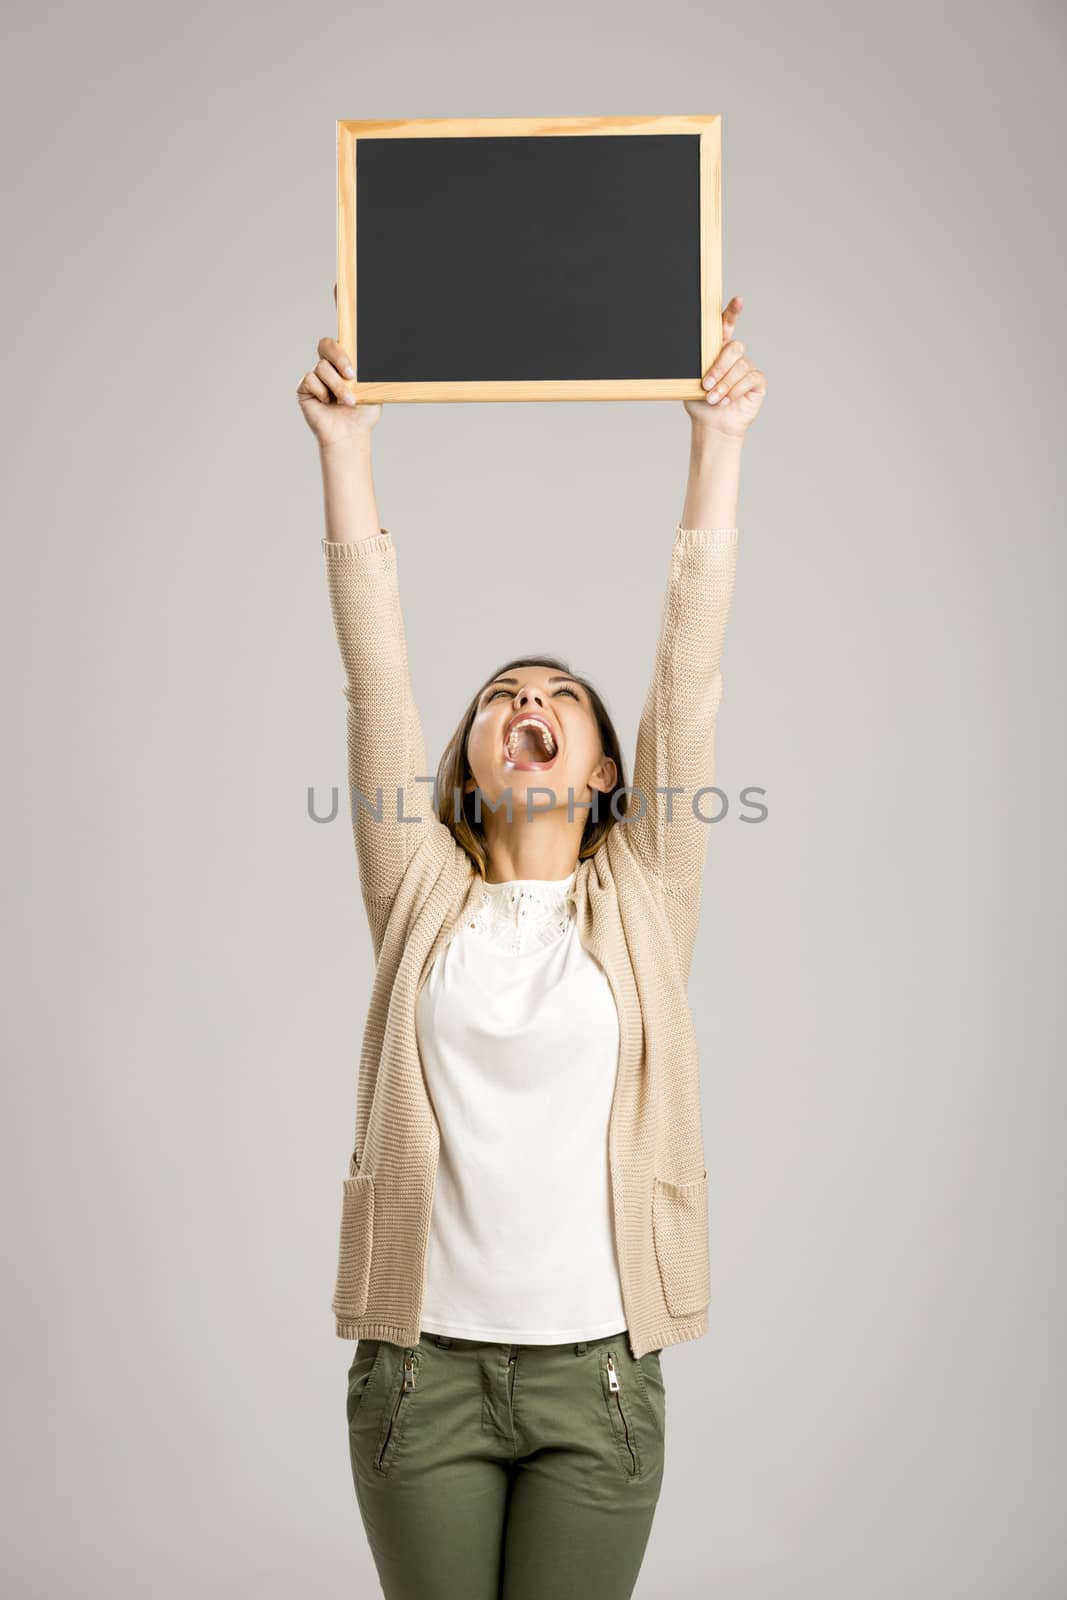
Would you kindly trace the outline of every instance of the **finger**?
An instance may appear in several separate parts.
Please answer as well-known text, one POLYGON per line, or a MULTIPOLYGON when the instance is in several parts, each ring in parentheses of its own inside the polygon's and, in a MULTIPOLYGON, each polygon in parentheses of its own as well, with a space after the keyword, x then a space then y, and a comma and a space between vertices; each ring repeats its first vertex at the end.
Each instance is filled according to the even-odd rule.
POLYGON ((330 337, 324 337, 319 342, 317 349, 319 356, 331 361, 340 372, 346 377, 352 378, 356 377, 356 371, 346 350, 334 339, 330 337))
POLYGON ((720 406, 726 406, 736 402, 748 393, 761 394, 766 393, 766 378, 761 370, 754 368, 749 368, 729 389, 728 393, 718 402, 720 406))
POLYGON ((723 346, 718 356, 702 380, 703 387, 709 391, 720 385, 723 378, 736 362, 743 357, 745 348, 743 342, 731 340, 723 346))
POLYGON ((734 296, 723 310, 723 327, 724 339, 732 336, 743 307, 743 300, 741 296, 734 296))
POLYGON ((706 398, 710 404, 714 404, 719 402, 730 393, 732 388, 744 374, 750 370, 750 364, 742 357, 730 367, 707 393, 706 398))
POLYGON ((315 372, 311 371, 305 375, 297 389, 297 395, 306 395, 321 402, 327 403, 331 400, 330 392, 318 377, 315 372))
POLYGON ((330 361, 324 359, 319 361, 314 370, 323 383, 331 393, 340 403, 356 404, 356 398, 346 387, 343 379, 330 361))

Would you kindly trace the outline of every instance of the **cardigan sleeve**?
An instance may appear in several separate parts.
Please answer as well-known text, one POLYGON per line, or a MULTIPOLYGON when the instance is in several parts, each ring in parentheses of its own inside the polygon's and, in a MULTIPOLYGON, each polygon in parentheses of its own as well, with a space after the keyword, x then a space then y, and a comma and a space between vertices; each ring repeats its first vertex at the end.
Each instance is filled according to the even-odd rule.
POLYGON ((688 903, 698 889, 704 865, 715 802, 713 796, 696 792, 713 784, 715 726, 722 693, 721 657, 734 584, 738 529, 684 529, 678 526, 675 533, 652 673, 639 723, 633 774, 632 818, 623 830, 642 867, 671 891, 678 903, 688 903))
POLYGON ((345 677, 349 801, 361 888, 372 930, 379 935, 407 866, 430 826, 443 827, 433 808, 433 775, 427 774, 422 726, 412 690, 398 584, 397 553, 388 529, 353 544, 321 540, 332 615, 345 677))

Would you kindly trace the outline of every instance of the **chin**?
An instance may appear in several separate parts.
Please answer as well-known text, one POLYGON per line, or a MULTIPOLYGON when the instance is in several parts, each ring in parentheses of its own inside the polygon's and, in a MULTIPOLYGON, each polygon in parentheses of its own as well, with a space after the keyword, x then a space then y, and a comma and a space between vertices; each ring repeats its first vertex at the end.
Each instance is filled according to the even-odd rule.
POLYGON ((566 804, 567 792, 566 779, 555 769, 540 772, 520 769, 495 775, 491 784, 480 786, 484 808, 489 799, 502 808, 509 789, 512 797, 513 809, 525 800, 528 793, 532 794, 532 806, 537 809, 551 809, 546 804, 547 796, 533 791, 549 789, 556 803, 566 804))

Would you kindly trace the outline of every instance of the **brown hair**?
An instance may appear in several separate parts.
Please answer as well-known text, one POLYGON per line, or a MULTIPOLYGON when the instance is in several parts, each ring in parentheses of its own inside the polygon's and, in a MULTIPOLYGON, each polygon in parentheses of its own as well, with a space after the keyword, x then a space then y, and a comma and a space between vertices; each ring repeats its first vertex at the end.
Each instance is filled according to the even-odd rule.
POLYGON ((604 753, 616 766, 616 784, 609 793, 593 790, 579 849, 579 860, 593 855, 618 819, 626 813, 629 796, 624 792, 613 809, 612 802, 616 794, 627 787, 622 752, 614 725, 600 694, 586 678, 571 672, 566 662, 554 656, 536 655, 510 659, 487 677, 473 697, 443 752, 437 771, 436 813, 471 859, 478 874, 484 878, 489 861, 483 824, 475 819, 476 792, 465 792, 465 783, 472 774, 466 757, 467 741, 484 687, 515 667, 532 665, 552 668, 569 676, 586 690, 594 713, 604 753), (462 795, 462 806, 457 819, 456 795, 462 795))

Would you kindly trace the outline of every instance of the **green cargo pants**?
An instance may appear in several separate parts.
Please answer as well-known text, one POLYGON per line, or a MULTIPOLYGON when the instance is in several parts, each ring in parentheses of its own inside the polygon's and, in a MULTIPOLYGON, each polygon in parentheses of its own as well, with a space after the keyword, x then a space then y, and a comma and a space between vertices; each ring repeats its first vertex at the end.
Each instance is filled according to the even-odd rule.
POLYGON ((658 1349, 634 1360, 625 1331, 588 1341, 549 1345, 491 1343, 422 1332, 417 1346, 404 1348, 379 1339, 359 1339, 348 1374, 347 1405, 350 1460, 360 1512, 386 1600, 630 1600, 643 1558, 662 1482, 665 1435, 665 1391, 658 1349))

